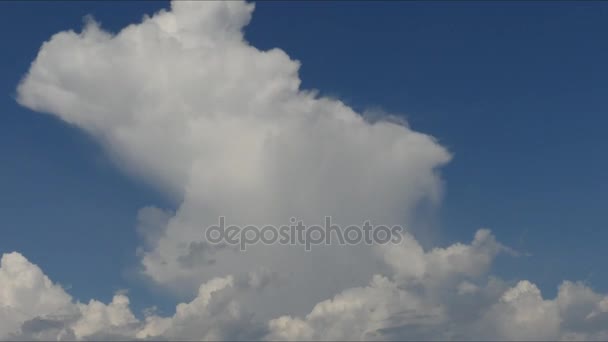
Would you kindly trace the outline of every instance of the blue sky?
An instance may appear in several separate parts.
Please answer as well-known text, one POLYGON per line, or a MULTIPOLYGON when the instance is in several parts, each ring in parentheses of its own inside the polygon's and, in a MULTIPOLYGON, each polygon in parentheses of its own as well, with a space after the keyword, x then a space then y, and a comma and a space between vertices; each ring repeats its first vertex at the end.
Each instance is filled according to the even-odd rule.
MULTIPOLYGON (((455 156, 441 171, 445 185, 445 197, 431 225, 438 231, 434 237, 442 246, 457 241, 468 241, 477 228, 490 227, 500 242, 530 256, 499 258, 492 272, 506 279, 528 278, 552 298, 559 282, 565 279, 587 280, 598 291, 608 291, 608 278, 604 273, 606 259, 608 186, 608 137, 605 133, 608 109, 608 45, 605 38, 608 28, 608 3, 602 2, 487 2, 329 2, 258 2, 252 21, 245 29, 245 39, 262 51, 279 46, 292 58, 301 61, 302 88, 318 89, 322 95, 339 98, 357 110, 376 109, 403 115, 414 130, 432 135, 455 156)), ((18 105, 15 100, 16 86, 28 70, 42 43, 59 30, 80 29, 83 16, 90 14, 112 33, 169 4, 162 2, 4 2, 0 14, 0 34, 4 45, 0 60, 0 161, 0 216, 0 253, 18 250, 79 299, 99 298, 108 301, 116 290, 128 289, 135 312, 153 303, 167 309, 174 305, 173 297, 144 283, 132 272, 138 261, 134 251, 139 241, 134 229, 137 210, 146 205, 175 208, 174 201, 145 182, 123 174, 88 135, 48 115, 41 115, 18 105)))

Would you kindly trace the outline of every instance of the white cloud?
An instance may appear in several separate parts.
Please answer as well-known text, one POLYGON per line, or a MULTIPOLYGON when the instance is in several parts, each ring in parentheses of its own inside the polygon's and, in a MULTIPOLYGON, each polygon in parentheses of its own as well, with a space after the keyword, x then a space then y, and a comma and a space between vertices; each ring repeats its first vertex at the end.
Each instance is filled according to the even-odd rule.
MULTIPOLYGON (((137 323, 137 319, 133 315, 128 307, 129 301, 125 296, 116 295, 111 303, 107 305, 95 300, 87 304, 82 304, 74 301, 59 285, 55 284, 35 265, 31 263, 20 254, 14 252, 2 256, 0 268, 0 339, 34 338, 39 339, 81 339, 98 334, 107 335, 111 333, 126 332, 129 325, 137 323)), ((130 337, 127 332, 123 337, 130 337)))
MULTIPOLYGON (((60 32, 45 43, 18 89, 18 102, 32 109, 49 113, 90 133, 104 145, 120 166, 160 187, 180 200, 173 216, 160 214, 165 227, 140 229, 143 235, 142 264, 145 274, 160 284, 182 291, 193 291, 203 282, 229 273, 242 274, 263 266, 271 272, 286 275, 280 288, 251 297, 251 306, 270 301, 261 314, 297 313, 353 284, 364 285, 375 272, 378 262, 375 251, 368 246, 353 248, 318 247, 314 253, 283 246, 252 246, 245 254, 229 248, 218 249, 203 243, 204 228, 214 224, 222 214, 232 224, 289 224, 289 217, 297 217, 309 225, 322 223, 325 216, 331 215, 336 223, 346 226, 370 220, 375 224, 406 224, 413 220, 415 207, 423 201, 437 202, 442 186, 436 169, 451 159, 449 153, 431 137, 390 120, 370 122, 338 100, 315 96, 313 92, 299 89, 298 62, 290 59, 280 48, 262 52, 244 41, 241 29, 250 19, 253 5, 242 2, 173 2, 171 11, 163 11, 114 35, 105 32, 91 20, 81 32, 60 32)), ((143 215, 155 216, 148 207, 143 215)))
POLYGON ((348 289, 332 299, 318 303, 308 315, 303 319, 285 316, 269 321, 270 334, 268 339, 287 340, 368 340, 380 337, 381 330, 391 328, 392 320, 399 319, 407 322, 412 328, 410 332, 414 336, 426 327, 436 326, 446 318, 441 306, 434 306, 424 302, 419 296, 399 288, 397 284, 384 277, 377 275, 372 280, 370 285, 366 287, 348 289))
MULTIPOLYGON (((594 339, 605 340, 608 335, 608 314, 605 309, 606 298, 582 283, 564 282, 559 288, 558 295, 552 300, 544 299, 536 285, 524 280, 511 287, 498 280, 477 274, 472 277, 463 272, 450 272, 438 282, 375 275, 368 285, 346 289, 332 298, 320 302, 304 317, 284 315, 264 322, 263 318, 255 315, 256 308, 243 306, 243 294, 250 292, 257 293, 265 275, 253 272, 244 279, 237 279, 233 276, 213 279, 201 285, 193 301, 177 304, 174 315, 166 317, 148 313, 143 320, 136 318, 129 307, 129 298, 118 293, 108 305, 92 299, 88 304, 76 303, 61 287, 54 283, 36 266, 17 253, 3 255, 0 270, 0 319, 0 339, 19 340, 98 340, 118 339, 227 340, 243 339, 294 340, 395 340, 480 339, 521 340, 594 339), (459 283, 453 280, 467 279, 459 283)), ((478 242, 476 238, 470 245, 458 244, 421 253, 420 260, 432 260, 435 254, 461 248, 470 249, 478 242)))
POLYGON ((320 246, 311 252, 289 246, 253 246, 245 253, 203 244, 203 230, 223 215, 233 224, 285 224, 293 216, 309 224, 319 223, 329 214, 337 224, 408 224, 415 221, 415 207, 426 201, 437 204, 442 191, 438 170, 451 156, 433 137, 414 131, 401 121, 366 119, 342 102, 299 89, 298 63, 279 49, 260 51, 243 40, 242 29, 250 20, 254 5, 243 2, 175 2, 166 10, 112 35, 90 20, 81 32, 59 32, 44 44, 18 89, 18 102, 34 110, 49 113, 93 135, 124 170, 153 184, 178 200, 175 211, 146 207, 139 212, 138 232, 142 235, 141 258, 143 272, 157 284, 192 293, 193 301, 178 305, 173 316, 148 315, 140 320, 130 311, 128 297, 118 294, 109 305, 93 300, 86 304, 76 302, 23 257, 15 253, 3 256, 0 274, 0 323, 0 338, 70 339, 149 338, 192 339, 244 339, 262 337, 270 339, 458 339, 481 337, 507 339, 606 338, 607 299, 582 284, 565 282, 554 300, 544 299, 536 286, 524 280, 512 287, 487 275, 495 256, 506 249, 488 230, 479 230, 471 243, 424 250, 412 233, 404 233, 404 244, 379 248, 320 246))
POLYGON ((0 265, 0 337, 16 332, 24 322, 34 317, 65 312, 66 307, 70 302, 70 298, 61 287, 54 284, 47 278, 37 266, 31 264, 19 253, 3 254, 0 265))
POLYGON ((403 245, 388 245, 384 254, 385 262, 390 265, 396 278, 403 281, 415 281, 427 284, 431 283, 443 283, 456 275, 474 277, 485 273, 489 268, 495 256, 502 251, 508 251, 508 249, 497 242, 489 230, 481 229, 475 235, 474 239, 470 245, 458 243, 445 248, 435 248, 425 254, 422 247, 411 234, 405 234, 403 245))
POLYGON ((77 304, 80 313, 80 317, 71 327, 76 337, 80 338, 88 336, 93 336, 100 333, 117 332, 122 328, 124 330, 123 334, 129 336, 129 327, 138 323, 138 321, 130 310, 129 305, 129 299, 124 295, 115 295, 111 303, 106 305, 96 300, 92 300, 87 304, 77 304))
POLYGON ((367 287, 347 289, 333 298, 319 303, 304 317, 281 316, 268 322, 269 332, 266 338, 272 340, 521 340, 605 340, 608 336, 608 313, 596 316, 597 308, 603 305, 607 297, 596 293, 590 288, 580 283, 563 282, 559 289, 557 297, 551 300, 543 298, 536 285, 524 280, 511 287, 492 279, 482 286, 466 282, 461 286, 438 288, 431 281, 418 284, 412 280, 400 282, 376 275, 367 287))
POLYGON ((244 311, 234 298, 235 282, 232 276, 222 278, 216 278, 201 286, 195 299, 188 303, 181 303, 176 308, 176 312, 173 317, 167 318, 156 316, 147 316, 145 326, 137 334, 138 338, 156 337, 161 336, 171 339, 188 340, 248 340, 261 338, 265 330, 264 326, 254 321, 252 313, 244 311))
POLYGON ((472 281, 481 282, 486 280, 485 276, 493 259, 503 248, 488 230, 479 230, 470 245, 458 243, 444 248, 435 248, 425 252, 413 236, 406 234, 403 245, 391 247, 385 255, 386 261, 392 268, 391 279, 377 274, 368 286, 345 290, 332 299, 318 303, 304 318, 284 316, 269 321, 269 339, 288 340, 331 340, 410 339, 448 339, 475 338, 469 332, 474 330, 480 316, 490 308, 507 288, 491 281, 482 289, 472 281))
POLYGON ((151 338, 161 338, 200 340, 245 339, 260 338, 265 332, 265 327, 260 323, 256 324, 251 313, 241 309, 233 294, 238 289, 246 290, 250 286, 237 283, 232 276, 216 278, 201 286, 197 295, 191 302, 178 304, 174 316, 164 317, 149 315, 142 321, 135 317, 129 306, 130 302, 126 295, 116 294, 108 305, 94 299, 85 304, 75 301, 59 285, 55 284, 35 265, 31 263, 20 254, 14 252, 2 256, 0 272, 0 340, 93 340, 151 338))

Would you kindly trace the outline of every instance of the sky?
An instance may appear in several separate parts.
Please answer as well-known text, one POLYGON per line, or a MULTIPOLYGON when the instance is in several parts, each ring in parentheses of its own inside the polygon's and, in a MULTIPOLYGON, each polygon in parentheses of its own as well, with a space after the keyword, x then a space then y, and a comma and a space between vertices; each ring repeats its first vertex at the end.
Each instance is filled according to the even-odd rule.
MULTIPOLYGON (((160 315, 135 333, 124 327, 126 336, 155 336, 163 318, 174 315, 176 303, 192 301, 200 284, 234 287, 233 299, 262 311, 263 329, 239 315, 211 324, 209 335, 195 336, 172 327, 161 333, 168 337, 221 338, 265 337, 282 339, 354 338, 323 330, 334 318, 312 315, 313 304, 345 292, 341 298, 367 298, 368 292, 348 292, 349 277, 313 287, 294 299, 278 290, 287 305, 264 304, 271 294, 251 295, 222 277, 248 268, 227 256, 208 269, 182 270, 170 263, 193 232, 179 221, 205 222, 219 212, 233 210, 240 221, 272 220, 292 211, 309 218, 322 212, 311 204, 324 196, 317 188, 343 195, 346 188, 361 190, 325 210, 350 222, 364 215, 407 223, 425 254, 426 265, 434 265, 458 242, 477 248, 473 236, 483 227, 494 234, 477 242, 493 261, 491 267, 471 261, 486 277, 504 280, 503 298, 481 314, 485 319, 507 321, 500 306, 508 292, 540 289, 548 318, 554 304, 561 308, 558 286, 565 280, 582 281, 598 298, 599 317, 608 310, 598 293, 608 293, 608 278, 605 274, 608 189, 608 139, 604 133, 607 118, 608 3, 601 2, 256 2, 249 24, 247 6, 235 1, 233 10, 215 9, 222 4, 201 3, 189 10, 186 4, 176 19, 187 29, 178 35, 184 51, 157 42, 170 39, 147 26, 118 44, 92 28, 86 37, 66 35, 42 46, 60 31, 80 31, 90 15, 103 30, 114 34, 171 5, 165 2, 85 2, 2 2, 0 16, 3 52, 0 56, 0 187, 4 196, 0 196, 0 254, 16 251, 34 265, 71 296, 59 306, 85 318, 87 308, 66 303, 112 302, 116 293, 127 293, 134 317, 128 325, 143 324, 144 309, 157 305, 160 315), (138 232, 144 206, 176 219, 166 225, 167 236, 147 244, 149 236, 138 232), (395 116, 407 122, 406 128, 377 128, 363 123, 335 124, 339 115, 361 115, 395 116), (272 153, 255 149, 255 141, 273 127, 281 133, 272 153), (244 109, 253 89, 269 84, 257 107, 244 109), (266 159, 275 177, 270 180, 258 175, 257 153, 266 159), (318 114, 324 129, 297 118, 299 111, 318 114), (302 202, 285 198, 284 189, 303 191, 302 202), (315 102, 296 90, 316 90, 323 101, 315 102), (424 207, 426 197, 440 188, 436 204, 424 207), (333 150, 338 151, 329 164, 314 163, 333 150), (285 201, 285 210, 273 208, 263 215, 266 205, 285 201), (76 98, 64 97, 57 89, 69 89, 76 98), (297 324, 305 326, 303 336, 293 333, 297 324), (218 96, 196 95, 212 93, 216 84, 221 91, 218 96), (226 172, 225 166, 235 166, 244 172, 226 172), (404 150, 388 149, 392 141, 404 150), (389 210, 403 206, 402 214, 389 210)), ((604 331, 565 318, 563 309, 560 323, 533 321, 544 335, 505 335, 491 336, 478 329, 480 322, 461 325, 476 336, 531 339, 581 336, 604 339, 604 331)), ((364 286, 375 273, 387 274, 389 285, 379 281, 364 289, 374 291, 410 278, 400 265, 411 263, 406 257, 376 268, 364 251, 348 260, 355 266, 353 286, 364 286)), ((299 256, 272 257, 256 250, 250 261, 278 271, 317 272, 299 256)), ((386 338, 469 337, 463 332, 434 327, 446 335, 405 334, 396 328, 368 326, 386 338)), ((64 338, 104 337, 105 328, 74 325, 64 338)), ((431 315, 436 301, 423 297, 415 310, 431 315)), ((420 282, 426 286, 449 276, 427 271, 420 282)), ((386 320, 395 318, 394 299, 386 299, 386 320)), ((321 279, 337 271, 329 265, 315 276, 321 279)), ((473 274, 478 288, 494 288, 473 274)), ((449 312, 457 299, 437 306, 449 312)), ((379 303, 387 292, 368 294, 379 303)), ((318 258, 340 259, 329 250, 318 258)), ((172 25, 158 21, 163 31, 172 25)), ((399 256, 391 251, 383 259, 399 256)))

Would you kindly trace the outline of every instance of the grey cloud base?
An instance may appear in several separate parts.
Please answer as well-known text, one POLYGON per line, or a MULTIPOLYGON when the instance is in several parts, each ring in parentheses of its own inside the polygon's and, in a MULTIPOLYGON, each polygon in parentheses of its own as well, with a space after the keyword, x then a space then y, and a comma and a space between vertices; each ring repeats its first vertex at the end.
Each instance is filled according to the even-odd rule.
POLYGON ((170 8, 112 35, 90 20, 81 32, 57 32, 43 46, 17 91, 19 103, 33 110, 48 113, 93 135, 124 172, 141 178, 179 200, 175 210, 146 207, 138 212, 142 274, 158 285, 189 294, 193 300, 177 305, 175 315, 163 317, 150 312, 139 318, 130 311, 128 297, 118 294, 111 303, 79 303, 18 253, 3 255, 0 275, 0 339, 184 339, 205 340, 264 339, 297 340, 336 339, 608 339, 608 299, 581 283, 563 282, 555 299, 544 299, 536 286, 526 280, 510 285, 489 275, 493 259, 506 250, 488 230, 478 230, 472 242, 424 251, 412 232, 404 233, 402 244, 382 246, 324 246, 311 253, 285 246, 253 246, 245 252, 203 244, 203 227, 210 227, 221 215, 238 225, 282 225, 294 216, 312 225, 330 214, 342 227, 370 220, 374 224, 409 226, 415 219, 415 207, 421 203, 438 204, 442 195, 439 170, 452 156, 432 137, 412 130, 403 122, 382 119, 371 122, 338 100, 316 96, 315 92, 300 89, 299 64, 278 48, 263 52, 245 42, 242 31, 252 16, 254 5, 243 2, 173 2, 170 8))

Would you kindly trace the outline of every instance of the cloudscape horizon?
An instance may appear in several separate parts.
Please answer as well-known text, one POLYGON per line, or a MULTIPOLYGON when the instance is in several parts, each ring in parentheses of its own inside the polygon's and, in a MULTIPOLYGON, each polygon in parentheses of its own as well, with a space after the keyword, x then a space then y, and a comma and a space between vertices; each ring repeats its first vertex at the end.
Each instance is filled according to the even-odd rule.
MULTIPOLYGON (((133 263, 108 261, 112 273, 154 293, 146 297, 101 281, 102 298, 83 299, 81 290, 61 283, 54 273, 87 279, 68 263, 55 268, 34 253, 34 260, 9 239, 0 246, 0 340, 527 340, 608 340, 608 290, 603 279, 580 279, 541 256, 547 251, 523 244, 523 239, 541 239, 543 232, 516 227, 468 226, 464 234, 450 236, 451 226, 460 226, 495 209, 481 206, 473 211, 454 210, 461 221, 439 220, 452 170, 471 170, 482 164, 493 169, 492 189, 472 172, 459 175, 459 191, 447 193, 462 208, 479 193, 488 193, 506 217, 530 215, 517 207, 542 210, 529 187, 530 196, 509 205, 510 194, 527 187, 504 183, 527 164, 543 164, 553 156, 535 152, 536 160, 523 162, 526 148, 517 145, 518 135, 504 137, 504 145, 487 145, 496 160, 484 157, 443 138, 443 128, 423 131, 409 122, 412 115, 361 106, 330 92, 342 92, 328 82, 328 90, 311 88, 305 77, 306 59, 298 60, 297 47, 307 44, 291 38, 289 48, 260 46, 245 35, 248 25, 265 25, 256 18, 258 4, 244 1, 176 1, 110 29, 94 15, 86 17, 82 28, 69 26, 47 33, 13 85, 14 99, 27 115, 51 117, 74 131, 84 133, 123 177, 158 192, 165 202, 144 196, 148 204, 126 210, 136 221, 128 230, 135 236, 127 243, 91 244, 85 247, 93 255, 131 254, 133 263), (540 286, 517 266, 528 261, 562 276, 558 283, 547 277, 540 286), (557 292, 545 291, 546 282, 557 292)), ((409 94, 389 79, 367 77, 384 68, 401 68, 391 54, 407 54, 391 45, 408 44, 409 54, 443 45, 458 51, 450 42, 436 40, 428 44, 386 41, 382 51, 359 47, 376 63, 386 57, 386 66, 355 64, 360 83, 375 82, 372 88, 409 94)), ((442 3, 402 5, 377 4, 387 11, 418 11, 419 15, 438 15, 442 3)), ((479 134, 471 144, 483 151, 482 131, 492 129, 460 121, 451 131, 456 137, 479 134)), ((351 11, 377 11, 372 3, 343 3, 335 6, 346 16, 351 11)), ((85 229, 55 228, 71 236, 106 229, 92 218, 85 229)), ((102 211, 125 199, 91 198, 91 203, 102 211)), ((446 110, 440 99, 426 102, 429 112, 446 110)), ((494 13, 491 5, 479 4, 469 13, 494 13)), ((442 53, 430 53, 438 59, 424 62, 440 69, 442 53)), ((551 135, 553 127, 548 124, 531 136, 551 135)), ((107 210, 108 226, 122 213, 107 210)), ((557 204, 570 194, 549 192, 557 204)), ((322 19, 318 23, 339 30, 339 23, 322 19)), ((495 36, 506 41, 513 33, 507 30, 495 36)), ((326 74, 339 67, 330 63, 324 63, 326 74)), ((415 31, 414 24, 402 23, 398 13, 393 19, 415 31)), ((51 228, 59 224, 49 215, 45 220, 51 228)), ((330 46, 325 51, 315 50, 312 55, 332 54, 330 46)), ((113 229, 107 228, 108 241, 114 240, 113 229)), ((67 185, 77 194, 87 190, 67 185)), ((60 217, 73 210, 67 204, 60 217)), ((94 274, 97 266, 91 263, 87 268, 94 274)), ((602 273, 595 262, 589 269, 602 273)), ((488 96, 483 101, 503 103, 488 96)), ((575 70, 575 66, 565 63, 563 68, 575 70)), ((597 4, 605 15, 607 6, 597 4)), ((438 78, 432 86, 442 88, 438 78)), ((43 242, 35 247, 45 252, 43 242)), ((605 178, 593 178, 605 185, 605 178)))

